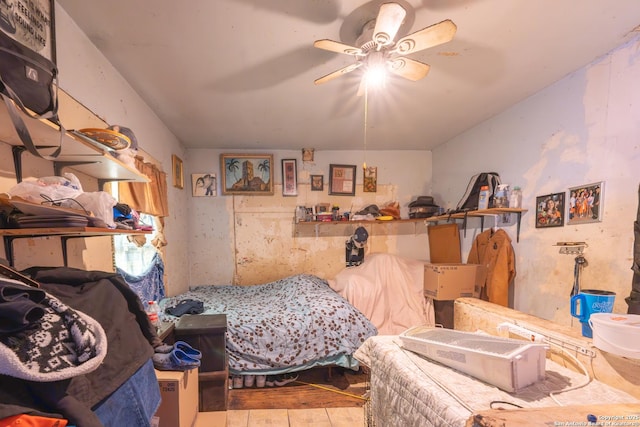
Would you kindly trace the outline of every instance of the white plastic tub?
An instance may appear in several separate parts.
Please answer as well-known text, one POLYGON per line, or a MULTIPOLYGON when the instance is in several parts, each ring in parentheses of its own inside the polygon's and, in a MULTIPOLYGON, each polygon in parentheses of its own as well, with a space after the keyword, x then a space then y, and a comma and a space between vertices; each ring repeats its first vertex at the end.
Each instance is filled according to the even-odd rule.
POLYGON ((589 320, 589 323, 593 331, 593 342, 594 346, 601 350, 624 357, 635 359, 640 359, 640 315, 628 314, 606 313, 592 313, 589 320))
POLYGON ((546 352, 547 346, 543 344, 533 343, 526 341, 448 329, 419 326, 409 329, 400 335, 403 347, 438 362, 484 381, 508 392, 517 392, 521 389, 545 378, 546 352))

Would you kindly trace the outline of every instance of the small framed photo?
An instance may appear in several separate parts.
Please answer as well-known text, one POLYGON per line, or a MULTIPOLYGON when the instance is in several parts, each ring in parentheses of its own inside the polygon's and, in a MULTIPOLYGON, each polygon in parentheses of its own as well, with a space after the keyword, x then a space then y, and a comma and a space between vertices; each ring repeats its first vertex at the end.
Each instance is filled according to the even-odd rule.
POLYGON ((310 175, 310 181, 311 185, 310 186, 311 191, 323 191, 324 189, 324 176, 322 175, 310 175))
POLYGON ((588 223, 601 222, 604 212, 603 208, 604 182, 598 182, 569 188, 569 195, 568 218, 567 223, 568 225, 588 223))
POLYGON ((329 195, 346 195, 355 196, 356 171, 356 165, 346 165, 330 164, 329 183, 329 195))
POLYGON ((303 148, 302 151, 302 161, 305 162, 313 162, 314 158, 314 151, 316 151, 312 148, 303 148))
POLYGON ((565 193, 555 193, 536 197, 536 228, 560 227, 564 225, 565 193))
POLYGON ((220 158, 221 166, 221 191, 223 195, 273 195, 273 154, 221 154, 220 158))
POLYGON ((364 168, 363 189, 364 192, 377 192, 377 167, 367 166, 369 167, 364 168))
POLYGON ((296 159, 282 159, 282 180, 283 184, 282 189, 282 196, 297 196, 297 163, 296 159))
POLYGON ((180 189, 184 189, 184 180, 183 161, 176 155, 172 155, 172 159, 173 181, 173 186, 180 189))
POLYGON ((192 188, 192 197, 217 196, 217 181, 215 173, 208 173, 204 174, 191 174, 192 188))

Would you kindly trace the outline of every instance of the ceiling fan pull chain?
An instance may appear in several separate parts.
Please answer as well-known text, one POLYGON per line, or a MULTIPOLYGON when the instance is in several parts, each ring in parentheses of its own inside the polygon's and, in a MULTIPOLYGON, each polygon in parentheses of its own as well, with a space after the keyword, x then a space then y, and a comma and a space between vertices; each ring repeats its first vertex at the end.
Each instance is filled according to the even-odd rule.
POLYGON ((366 165, 366 161, 367 139, 368 117, 368 83, 365 83, 365 87, 364 108, 364 133, 363 131, 364 137, 364 156, 363 169, 365 172, 367 167, 366 165))

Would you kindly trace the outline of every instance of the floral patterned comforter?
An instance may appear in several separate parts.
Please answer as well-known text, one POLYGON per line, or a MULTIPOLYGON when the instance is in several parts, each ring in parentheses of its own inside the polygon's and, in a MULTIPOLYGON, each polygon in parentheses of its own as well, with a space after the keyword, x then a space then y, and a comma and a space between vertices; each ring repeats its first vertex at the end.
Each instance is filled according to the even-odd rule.
POLYGON ((186 298, 204 302, 205 314, 225 313, 227 317, 227 349, 230 371, 234 373, 278 373, 294 371, 329 364, 347 367, 352 369, 357 368, 358 362, 352 355, 366 339, 377 334, 376 328, 365 316, 331 288, 325 280, 312 275, 300 274, 265 284, 249 286, 200 286, 178 296, 162 300, 161 307, 173 307, 186 298))

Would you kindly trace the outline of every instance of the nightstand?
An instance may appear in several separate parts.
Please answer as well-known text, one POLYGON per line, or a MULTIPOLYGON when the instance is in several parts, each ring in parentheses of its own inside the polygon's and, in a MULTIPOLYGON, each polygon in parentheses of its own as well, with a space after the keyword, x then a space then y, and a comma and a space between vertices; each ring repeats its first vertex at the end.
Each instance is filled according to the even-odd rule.
POLYGON ((199 315, 183 315, 175 327, 174 334, 176 340, 183 341, 202 352, 201 365, 199 371, 199 406, 201 412, 227 410, 227 404, 229 379, 228 362, 226 351, 226 335, 227 323, 225 314, 213 314, 209 315, 201 314, 199 315))

